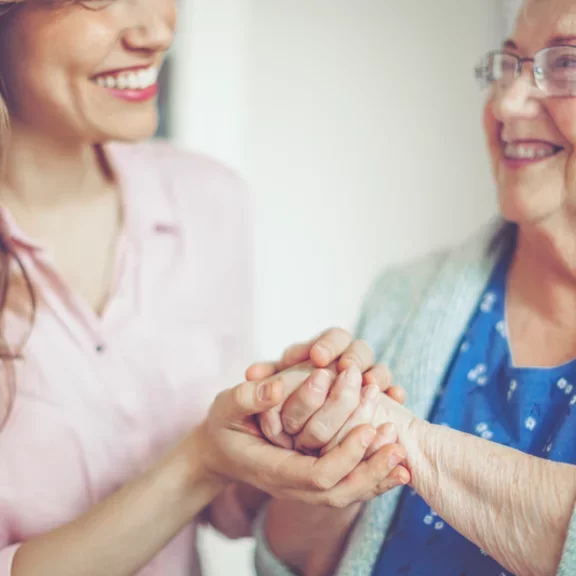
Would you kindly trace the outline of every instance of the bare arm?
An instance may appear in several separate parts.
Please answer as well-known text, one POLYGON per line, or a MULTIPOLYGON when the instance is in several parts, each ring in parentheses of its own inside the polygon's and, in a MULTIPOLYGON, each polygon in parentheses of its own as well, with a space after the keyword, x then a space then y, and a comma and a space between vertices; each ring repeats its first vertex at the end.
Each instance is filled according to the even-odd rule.
POLYGON ((203 477, 203 471, 193 456, 197 436, 195 432, 186 440, 185 450, 177 449, 142 477, 130 483, 75 521, 47 534, 31 540, 20 547, 15 557, 12 576, 45 576, 52 573, 61 576, 125 576, 135 574, 214 498, 223 487, 223 483, 203 477))
POLYGON ((439 515, 467 538, 475 543, 502 565, 519 576, 549 576, 555 574, 559 564, 570 520, 576 500, 576 467, 540 459, 477 437, 415 419, 408 410, 382 395, 383 411, 381 417, 390 419, 396 423, 401 441, 408 453, 408 464, 411 470, 413 487, 439 515))
POLYGON ((59 576, 128 576, 136 573, 158 552, 222 490, 225 484, 236 481, 250 484, 279 498, 299 500, 318 505, 348 505, 378 491, 379 484, 385 478, 382 473, 384 453, 378 451, 366 459, 368 449, 376 435, 376 430, 369 425, 357 427, 334 451, 321 457, 307 456, 273 446, 259 435, 252 416, 282 403, 285 389, 293 387, 292 380, 302 381, 301 370, 289 370, 268 381, 243 383, 220 394, 215 401, 206 420, 149 472, 131 483, 72 523, 24 543, 17 551, 11 576, 43 576, 55 574, 59 576))

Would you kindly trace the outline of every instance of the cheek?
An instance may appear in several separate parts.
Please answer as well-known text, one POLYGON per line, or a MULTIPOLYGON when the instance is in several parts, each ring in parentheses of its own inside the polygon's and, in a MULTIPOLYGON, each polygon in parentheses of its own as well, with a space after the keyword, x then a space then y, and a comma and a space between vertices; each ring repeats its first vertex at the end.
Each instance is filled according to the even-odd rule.
POLYGON ((493 100, 492 98, 488 98, 485 104, 483 112, 483 127, 488 149, 493 165, 498 162, 500 151, 500 123, 494 115, 493 100))
POLYGON ((117 40, 117 34, 104 22, 100 22, 95 18, 85 18, 83 12, 78 11, 62 14, 48 11, 39 11, 26 14, 14 29, 13 48, 19 56, 16 63, 19 76, 40 79, 44 81, 62 79, 66 76, 80 75, 87 77, 92 76, 96 71, 98 66, 114 46, 117 40))
POLYGON ((566 141, 572 146, 573 150, 576 150, 576 98, 568 98, 566 99, 560 99, 551 102, 548 106, 549 113, 555 125, 566 141))

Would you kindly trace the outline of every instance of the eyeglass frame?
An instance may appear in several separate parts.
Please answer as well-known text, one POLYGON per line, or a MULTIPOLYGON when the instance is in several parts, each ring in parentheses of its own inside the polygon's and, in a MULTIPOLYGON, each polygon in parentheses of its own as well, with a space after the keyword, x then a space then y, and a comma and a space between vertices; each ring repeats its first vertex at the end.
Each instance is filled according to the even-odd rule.
POLYGON ((522 58, 515 54, 501 50, 495 50, 487 52, 480 63, 475 68, 475 77, 480 81, 484 83, 487 88, 497 81, 490 82, 486 80, 486 73, 487 66, 486 61, 491 57, 498 55, 514 58, 516 62, 516 68, 514 72, 514 80, 520 77, 522 73, 524 65, 529 62, 533 63, 532 76, 536 87, 544 94, 549 97, 576 97, 576 75, 575 78, 575 87, 574 94, 560 96, 549 93, 541 87, 540 83, 545 79, 542 67, 534 66, 535 60, 542 54, 554 49, 561 48, 568 48, 573 49, 576 57, 576 45, 572 44, 556 44, 558 45, 548 46, 536 52, 532 58, 522 58), (538 76, 538 70, 540 70, 540 79, 538 76))

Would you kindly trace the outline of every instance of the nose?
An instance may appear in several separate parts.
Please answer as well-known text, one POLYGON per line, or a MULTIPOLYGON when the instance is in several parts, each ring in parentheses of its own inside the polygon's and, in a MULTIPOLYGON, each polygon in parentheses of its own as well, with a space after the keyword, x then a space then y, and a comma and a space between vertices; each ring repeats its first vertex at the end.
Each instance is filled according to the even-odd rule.
POLYGON ((539 88, 535 85, 533 76, 531 70, 525 65, 521 75, 516 78, 506 87, 502 87, 496 88, 493 103, 494 114, 498 120, 503 121, 515 118, 533 118, 539 114, 542 109, 542 105, 541 101, 544 96, 539 88))
POLYGON ((126 28, 122 39, 126 48, 130 50, 150 53, 165 52, 169 49, 173 41, 176 19, 176 9, 175 0, 139 0, 134 3, 133 15, 130 26, 126 28))

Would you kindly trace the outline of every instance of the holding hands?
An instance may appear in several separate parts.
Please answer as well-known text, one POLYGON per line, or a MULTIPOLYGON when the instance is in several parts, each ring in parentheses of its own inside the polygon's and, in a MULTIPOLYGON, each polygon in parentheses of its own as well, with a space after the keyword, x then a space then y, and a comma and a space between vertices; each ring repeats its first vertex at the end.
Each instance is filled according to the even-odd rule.
POLYGON ((352 339, 345 331, 336 329, 326 332, 315 341, 290 347, 278 364, 255 364, 247 370, 247 381, 220 394, 216 400, 207 419, 198 431, 196 451, 201 452, 206 475, 218 481, 241 481, 256 487, 279 499, 293 499, 312 504, 345 507, 352 503, 370 499, 394 487, 410 482, 410 473, 401 463, 407 457, 404 448, 397 443, 397 433, 392 423, 375 422, 383 392, 401 403, 404 399, 403 389, 393 385, 389 372, 382 366, 373 366, 372 352, 366 344, 352 339))

